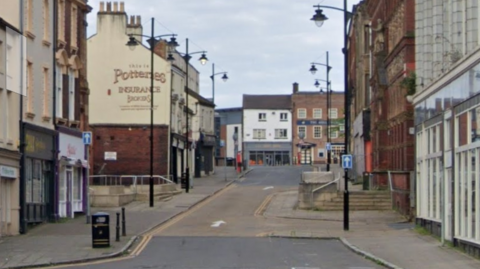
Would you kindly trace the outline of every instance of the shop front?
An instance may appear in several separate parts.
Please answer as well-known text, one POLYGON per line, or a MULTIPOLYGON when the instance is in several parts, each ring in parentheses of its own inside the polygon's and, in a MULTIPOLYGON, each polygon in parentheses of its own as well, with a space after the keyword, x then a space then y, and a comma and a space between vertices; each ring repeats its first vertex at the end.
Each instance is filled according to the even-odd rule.
POLYGON ((19 160, 20 156, 17 152, 13 152, 0 149, 0 237, 19 234, 19 199, 18 195, 19 191, 19 160))
POLYGON ((63 218, 67 217, 71 218, 75 217, 75 213, 84 212, 84 208, 86 208, 86 200, 84 199, 86 190, 86 169, 88 165, 85 159, 85 148, 80 133, 76 134, 72 133, 67 134, 60 132, 59 135, 59 148, 58 161, 59 165, 58 170, 58 215, 63 218))
POLYGON ((172 179, 175 183, 179 183, 181 175, 184 170, 185 166, 184 159, 185 139, 183 136, 176 134, 171 134, 172 138, 171 149, 171 165, 170 174, 172 175, 172 179))
POLYGON ((248 163, 246 164, 249 166, 278 166, 291 165, 291 150, 292 148, 291 143, 255 142, 246 142, 245 145, 245 156, 244 156, 248 163))
POLYGON ((56 139, 56 133, 55 131, 34 126, 29 124, 25 124, 25 149, 24 168, 23 175, 21 179, 20 193, 24 196, 20 198, 21 218, 21 229, 24 234, 28 224, 40 223, 54 217, 54 174, 55 154, 54 143, 56 139))
POLYGON ((197 142, 197 146, 195 152, 196 159, 195 170, 195 177, 199 177, 202 175, 208 175, 213 171, 214 161, 214 148, 216 141, 216 137, 212 135, 208 135, 201 133, 199 141, 197 142))

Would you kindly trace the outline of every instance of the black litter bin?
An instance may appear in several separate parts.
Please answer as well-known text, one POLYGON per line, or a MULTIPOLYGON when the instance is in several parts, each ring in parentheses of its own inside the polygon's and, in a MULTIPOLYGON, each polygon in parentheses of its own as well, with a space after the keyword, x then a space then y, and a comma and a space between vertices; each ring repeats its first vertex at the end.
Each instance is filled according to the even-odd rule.
POLYGON ((99 212, 97 213, 92 215, 92 247, 94 248, 98 248, 109 247, 110 245, 110 235, 109 218, 109 214, 107 213, 99 212))
POLYGON ((181 187, 182 189, 186 189, 187 183, 187 177, 186 173, 182 173, 181 178, 181 187))

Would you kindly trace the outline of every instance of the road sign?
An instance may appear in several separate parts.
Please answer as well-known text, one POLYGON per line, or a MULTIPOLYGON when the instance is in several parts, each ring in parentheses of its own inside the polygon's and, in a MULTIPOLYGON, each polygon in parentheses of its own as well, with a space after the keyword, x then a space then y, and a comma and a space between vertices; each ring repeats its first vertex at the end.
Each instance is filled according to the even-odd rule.
POLYGON ((326 150, 331 150, 331 145, 328 141, 328 143, 326 143, 326 150))
POLYGON ((224 140, 220 140, 220 147, 224 147, 225 145, 225 141, 224 140))
POLYGON ((345 169, 352 169, 353 159, 352 155, 348 154, 349 155, 342 155, 342 167, 345 169))
POLYGON ((83 144, 86 145, 91 145, 92 136, 92 132, 83 132, 82 134, 83 144))

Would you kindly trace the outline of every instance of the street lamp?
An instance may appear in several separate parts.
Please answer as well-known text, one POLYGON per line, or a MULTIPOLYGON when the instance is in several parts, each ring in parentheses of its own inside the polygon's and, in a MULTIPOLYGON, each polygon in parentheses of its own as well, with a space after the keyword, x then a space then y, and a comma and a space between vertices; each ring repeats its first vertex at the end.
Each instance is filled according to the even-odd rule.
MULTIPOLYGON (((313 62, 311 63, 312 65, 309 71, 313 74, 315 74, 317 70, 316 65, 326 66, 326 81, 324 80, 327 84, 326 90, 327 98, 327 144, 326 148, 327 152, 327 161, 326 168, 327 172, 330 171, 331 156, 331 152, 330 150, 331 146, 330 129, 330 119, 331 97, 331 83, 329 79, 329 73, 332 68, 329 64, 329 53, 327 50, 326 55, 326 63, 319 63, 313 62)), ((316 79, 315 86, 318 87, 320 86, 319 79, 316 79)), ((317 15, 316 13, 314 17, 317 15)), ((325 18, 326 20, 326 16, 324 16, 325 18)))
POLYGON ((223 72, 215 73, 215 66, 213 62, 212 65, 212 75, 210 77, 212 80, 212 103, 216 103, 214 102, 215 94, 215 82, 214 78, 216 75, 220 75, 223 74, 222 79, 225 83, 228 79, 227 72, 223 72))
MULTIPOLYGON (((139 43, 134 36, 137 36, 149 38, 148 41, 150 45, 151 56, 151 60, 150 87, 151 98, 150 105, 150 167, 149 190, 149 203, 150 207, 154 207, 154 201, 153 197, 154 195, 153 172, 153 143, 154 139, 153 136, 154 100, 154 48, 156 44, 157 38, 165 37, 170 36, 171 38, 167 44, 170 50, 173 50, 178 44, 175 39, 176 34, 169 34, 154 36, 154 18, 151 18, 151 35, 149 36, 144 35, 140 34, 129 34, 129 40, 126 45, 133 51, 139 43)), ((169 56, 169 60, 171 60, 169 56)))
MULTIPOLYGON (((345 112, 345 145, 344 154, 348 154, 349 140, 349 104, 348 75, 348 52, 347 48, 348 34, 347 27, 348 21, 352 16, 353 14, 347 10, 347 0, 343 0, 343 9, 335 7, 330 6, 318 5, 312 6, 316 8, 315 13, 311 19, 315 22, 318 27, 321 27, 328 18, 323 14, 323 10, 320 8, 334 9, 343 12, 344 16, 344 42, 343 46, 342 51, 344 55, 344 74, 345 112)), ((349 202, 348 179, 348 171, 346 168, 344 178, 345 182, 344 203, 344 230, 349 230, 349 202)))
MULTIPOLYGON (((189 100, 188 102, 189 96, 189 62, 191 58, 191 55, 196 54, 201 54, 199 60, 202 65, 206 64, 208 60, 206 56, 206 51, 189 52, 189 41, 187 37, 186 42, 186 52, 184 53, 176 52, 182 56, 185 62, 186 74, 186 84, 185 88, 186 98, 186 142, 187 147, 186 154, 186 166, 185 173, 186 181, 185 188, 187 193, 189 192, 190 184, 190 175, 189 158, 189 154, 190 148, 188 147, 189 139, 189 100)), ((173 56, 169 55, 169 59, 171 57, 173 60, 173 56)))

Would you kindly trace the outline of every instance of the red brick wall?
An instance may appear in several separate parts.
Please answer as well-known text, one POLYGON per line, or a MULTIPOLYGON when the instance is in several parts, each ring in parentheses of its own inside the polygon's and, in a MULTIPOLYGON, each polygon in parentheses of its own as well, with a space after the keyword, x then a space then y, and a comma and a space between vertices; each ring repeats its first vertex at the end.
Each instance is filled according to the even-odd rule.
MULTIPOLYGON (((92 170, 93 174, 97 174, 104 163, 107 163, 102 174, 113 175, 146 175, 150 174, 150 129, 148 125, 145 130, 142 126, 92 126, 93 136, 93 165, 92 170), (117 152, 117 161, 104 161, 104 152, 107 151, 117 152)), ((168 126, 154 126, 154 161, 153 165, 154 175, 166 175, 168 171, 169 159, 168 153, 169 139, 169 131, 168 126)))

